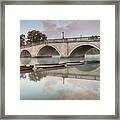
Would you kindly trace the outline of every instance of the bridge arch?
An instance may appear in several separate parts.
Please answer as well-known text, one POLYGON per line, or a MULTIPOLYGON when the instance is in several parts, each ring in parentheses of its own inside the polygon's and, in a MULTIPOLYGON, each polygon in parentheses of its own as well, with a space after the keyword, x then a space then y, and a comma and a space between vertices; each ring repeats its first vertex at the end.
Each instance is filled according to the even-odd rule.
POLYGON ((47 55, 48 54, 52 56, 53 55, 62 56, 62 53, 57 49, 58 48, 52 45, 45 45, 43 46, 37 50, 36 56, 43 55, 47 55), (49 50, 48 51, 48 49, 49 49, 49 50))
POLYGON ((95 48, 100 51, 100 47, 96 45, 92 44, 79 44, 75 46, 70 50, 70 51, 68 55, 69 58, 73 53, 73 52, 79 48, 80 49, 81 48, 82 49, 83 47, 84 51, 83 50, 84 55, 89 49, 94 48, 95 48), (86 46, 86 49, 84 49, 85 48, 86 46))
POLYGON ((22 50, 20 54, 20 56, 21 58, 26 57, 31 57, 31 53, 27 50, 22 50))

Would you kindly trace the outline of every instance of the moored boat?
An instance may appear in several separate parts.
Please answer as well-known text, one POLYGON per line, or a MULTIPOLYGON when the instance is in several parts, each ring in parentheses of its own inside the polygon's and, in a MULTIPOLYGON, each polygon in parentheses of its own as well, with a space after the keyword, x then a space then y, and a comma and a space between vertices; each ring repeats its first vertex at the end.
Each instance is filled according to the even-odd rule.
POLYGON ((85 63, 83 62, 66 62, 66 66, 72 66, 79 65, 83 65, 85 63))
POLYGON ((68 66, 81 65, 82 65, 86 62, 83 60, 79 60, 81 61, 69 61, 63 62, 59 62, 59 64, 63 64, 67 67, 68 66))
POLYGON ((40 68, 44 69, 51 68, 52 68, 65 67, 65 65, 63 64, 35 64, 35 68, 39 69, 40 68))
POLYGON ((23 65, 21 66, 20 67, 20 72, 30 72, 31 71, 32 73, 34 66, 32 65, 29 66, 23 65))

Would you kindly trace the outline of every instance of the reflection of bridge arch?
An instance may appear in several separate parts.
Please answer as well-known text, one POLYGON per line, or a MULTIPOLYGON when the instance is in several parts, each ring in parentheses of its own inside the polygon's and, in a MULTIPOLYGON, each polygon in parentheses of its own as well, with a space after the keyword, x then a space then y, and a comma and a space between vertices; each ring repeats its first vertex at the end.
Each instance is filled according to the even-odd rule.
MULTIPOLYGON (((85 72, 86 74, 89 74, 91 72, 92 73, 100 72, 100 63, 97 63, 97 65, 95 67, 93 66, 89 69, 89 68, 85 69, 85 66, 83 70, 82 65, 81 66, 80 69, 77 68, 79 70, 79 72, 85 72)), ((94 65, 94 64, 93 65, 94 65)))
POLYGON ((94 69, 89 72, 93 72, 100 71, 100 65, 95 69, 94 69))
POLYGON ((31 53, 27 50, 22 50, 20 54, 21 59, 23 57, 31 57, 31 53))
POLYGON ((74 47, 73 48, 69 53, 68 56, 72 56, 70 55, 74 54, 75 50, 82 48, 81 49, 81 51, 83 47, 83 52, 82 50, 81 54, 85 54, 89 49, 94 48, 95 48, 100 51, 100 50, 99 46, 91 44, 79 44, 74 47))
POLYGON ((58 48, 52 45, 45 45, 43 46, 37 50, 36 55, 36 56, 45 55, 51 55, 52 56, 53 55, 62 56, 62 53, 57 49, 58 48))

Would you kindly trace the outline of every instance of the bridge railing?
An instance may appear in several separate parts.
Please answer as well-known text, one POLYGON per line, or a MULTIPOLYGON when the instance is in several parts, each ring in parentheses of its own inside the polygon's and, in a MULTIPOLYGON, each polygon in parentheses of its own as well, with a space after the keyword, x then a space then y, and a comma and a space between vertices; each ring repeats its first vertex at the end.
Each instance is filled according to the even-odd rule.
POLYGON ((28 47, 39 45, 43 44, 54 43, 64 43, 77 42, 99 42, 100 40, 100 36, 95 37, 93 36, 91 37, 81 37, 71 38, 57 39, 47 39, 47 41, 42 41, 37 43, 33 43, 21 46, 21 49, 28 47))
POLYGON ((47 43, 56 43, 57 41, 57 43, 70 42, 88 42, 86 41, 91 42, 96 41, 94 42, 99 41, 100 41, 100 38, 96 38, 92 39, 94 38, 90 38, 86 37, 82 38, 78 37, 80 38, 71 38, 57 39, 48 39, 47 43))

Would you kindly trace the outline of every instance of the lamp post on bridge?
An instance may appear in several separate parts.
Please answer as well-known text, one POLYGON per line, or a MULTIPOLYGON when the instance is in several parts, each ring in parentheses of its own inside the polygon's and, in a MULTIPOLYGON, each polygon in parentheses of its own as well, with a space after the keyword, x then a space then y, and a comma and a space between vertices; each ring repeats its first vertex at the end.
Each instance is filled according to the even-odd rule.
POLYGON ((62 32, 62 39, 64 39, 64 32, 62 32))
POLYGON ((68 39, 66 38, 65 40, 65 36, 63 35, 65 35, 63 31, 62 34, 62 38, 65 43, 67 43, 67 56, 68 54, 68 39))

